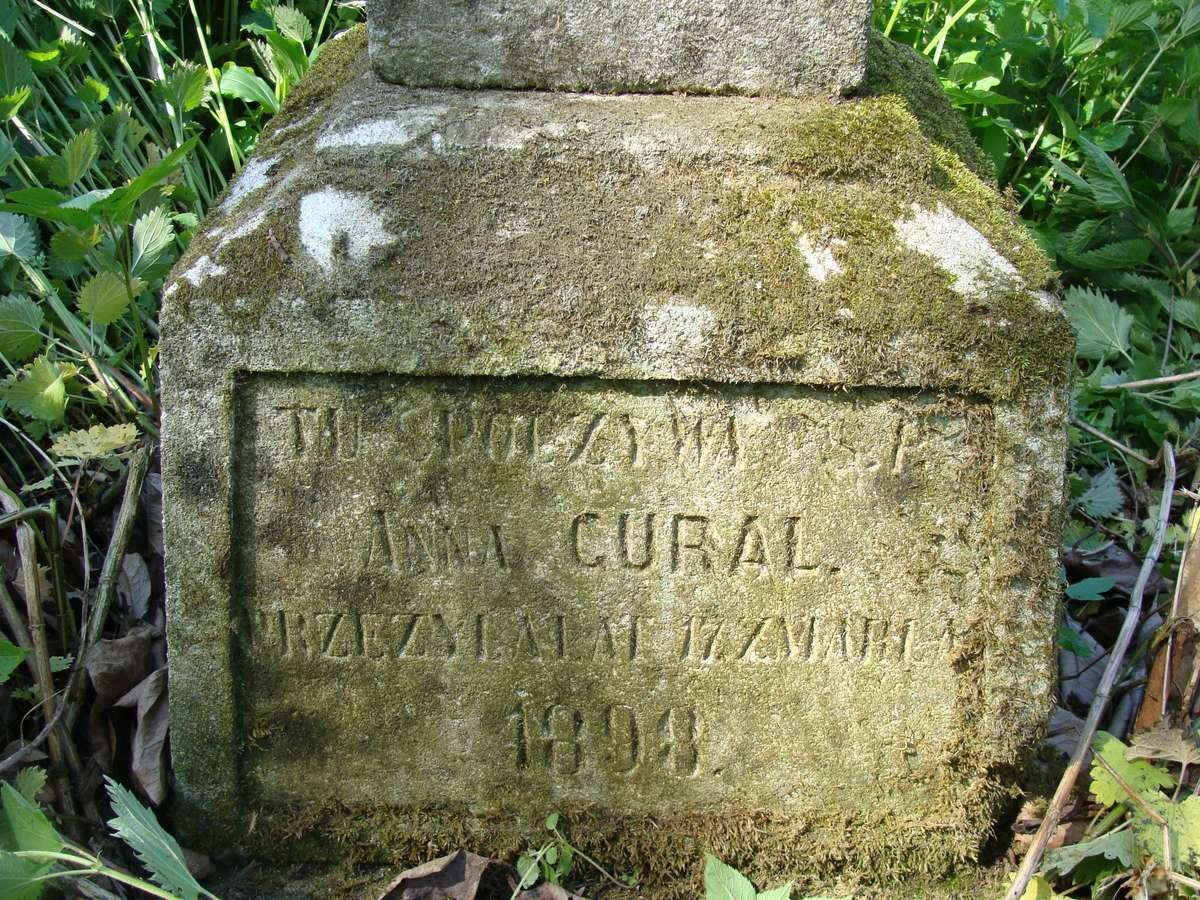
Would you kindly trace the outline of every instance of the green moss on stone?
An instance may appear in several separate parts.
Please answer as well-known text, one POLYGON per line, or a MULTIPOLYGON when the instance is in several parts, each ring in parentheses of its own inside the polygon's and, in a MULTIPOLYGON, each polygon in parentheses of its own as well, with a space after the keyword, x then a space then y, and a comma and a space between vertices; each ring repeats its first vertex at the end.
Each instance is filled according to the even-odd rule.
POLYGON ((952 108, 936 75, 928 62, 911 48, 900 44, 873 30, 868 52, 867 77, 857 94, 861 97, 898 96, 917 119, 929 140, 955 153, 976 175, 989 182, 995 179, 994 165, 988 156, 977 145, 961 115, 952 108))

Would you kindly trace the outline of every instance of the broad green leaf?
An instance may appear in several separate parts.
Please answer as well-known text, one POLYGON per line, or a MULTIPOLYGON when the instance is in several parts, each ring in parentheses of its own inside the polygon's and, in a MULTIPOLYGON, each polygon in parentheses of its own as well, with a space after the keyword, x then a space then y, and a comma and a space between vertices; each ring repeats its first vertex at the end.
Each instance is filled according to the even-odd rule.
POLYGON ((99 229, 95 227, 85 230, 80 230, 69 227, 55 233, 51 239, 50 246, 51 254, 67 261, 78 261, 83 259, 99 244, 101 237, 99 229))
POLYGON ((303 76, 310 64, 307 54, 300 42, 274 31, 266 33, 266 39, 271 51, 271 59, 276 71, 280 73, 285 85, 293 85, 303 76))
POLYGON ((14 786, 20 794, 32 803, 36 803, 36 794, 42 790, 47 780, 47 771, 34 765, 20 770, 14 780, 14 786))
POLYGON ((9 167, 16 157, 16 151, 12 141, 6 136, 0 133, 0 175, 5 174, 9 167))
POLYGON ((1047 877, 1066 875, 1086 859, 1100 857, 1117 861, 1126 867, 1132 867, 1135 861, 1134 842, 1134 832, 1128 829, 1107 833, 1096 839, 1076 844, 1064 845, 1047 852, 1041 870, 1047 877))
POLYGON ((28 263, 37 255, 39 247, 37 236, 32 225, 25 217, 5 212, 0 212, 0 259, 11 256, 28 263))
MULTIPOLYGON (((1126 758, 1127 746, 1107 732, 1099 731, 1093 742, 1093 748, 1122 778, 1134 791, 1140 794, 1162 788, 1174 787, 1175 781, 1166 770, 1140 760, 1130 760, 1126 758)), ((1127 801, 1132 805, 1132 801, 1122 786, 1112 778, 1100 763, 1093 761, 1091 768, 1091 793, 1099 803, 1106 807, 1127 801)))
POLYGON ((58 157, 53 160, 50 167, 50 175, 55 184, 67 188, 77 183, 89 170, 98 156, 99 148, 95 132, 90 128, 76 134, 64 147, 58 157))
POLYGON ((532 856, 523 854, 518 859, 516 865, 519 877, 519 887, 524 888, 532 886, 536 881, 539 875, 539 868, 536 859, 532 856))
POLYGON ((1060 625, 1057 632, 1057 642, 1060 647, 1084 660, 1090 659, 1092 652, 1091 648, 1072 627, 1060 625))
POLYGON ((732 867, 724 863, 711 854, 705 853, 706 862, 704 875, 705 895, 706 900, 756 900, 757 893, 749 879, 732 867))
POLYGON ((1137 238, 1110 243, 1092 250, 1073 252, 1064 249, 1060 251, 1067 261, 1080 268, 1098 270, 1109 270, 1133 268, 1147 261, 1153 250, 1153 245, 1149 240, 1137 238))
POLYGON ((36 900, 43 895, 44 883, 36 879, 48 872, 52 865, 48 863, 39 863, 16 856, 0 843, 0 896, 6 900, 36 900))
POLYGON ((1117 354, 1127 354, 1130 346, 1130 331, 1134 323, 1134 317, 1111 300, 1100 290, 1075 286, 1066 291, 1065 305, 1078 339, 1078 355, 1083 359, 1103 361, 1117 354))
POLYGON ((1092 475, 1087 488, 1078 501, 1083 510, 1091 517, 1097 519, 1106 519, 1120 510, 1124 502, 1124 496, 1115 466, 1111 465, 1092 475))
POLYGON ((0 684, 5 683, 11 675, 27 656, 28 651, 0 637, 0 684))
POLYGON ((158 163, 145 168, 129 183, 116 189, 92 205, 91 212, 117 224, 127 223, 138 199, 173 174, 185 157, 196 145, 198 138, 192 137, 166 156, 158 163))
POLYGON ((1114 586, 1116 580, 1111 577, 1095 577, 1084 579, 1068 586, 1065 592, 1069 598, 1082 602, 1091 602, 1103 600, 1103 594, 1114 586))
POLYGON ((181 848, 174 838, 161 827, 151 811, 145 807, 126 789, 106 776, 105 783, 115 816, 108 824, 115 835, 123 840, 131 847, 150 874, 151 881, 186 900, 196 900, 199 896, 218 899, 202 887, 189 872, 181 848))
POLYGON ((1095 144, 1080 135, 1077 140, 1082 153, 1087 162, 1088 183, 1095 201, 1105 209, 1116 210, 1132 209, 1134 204, 1129 186, 1124 175, 1108 154, 1095 144))
POLYGON ((167 103, 177 110, 191 111, 204 100, 208 85, 208 74, 202 66, 187 60, 181 60, 173 63, 157 86, 160 94, 167 103))
POLYGON ((1172 209, 1168 211, 1166 219, 1168 236, 1173 239, 1184 237, 1196 226, 1197 210, 1195 206, 1172 209))
POLYGON ((83 285, 78 297, 78 308, 98 325, 107 325, 119 319, 128 308, 133 297, 140 293, 146 285, 137 278, 128 288, 124 279, 115 272, 100 272, 83 285))
POLYGON ((35 77, 26 57, 12 42, 7 36, 0 35, 0 94, 8 95, 16 92, 23 88, 28 89, 36 85, 35 77))
POLYGON ((65 372, 43 355, 15 377, 7 380, 2 388, 2 397, 10 405, 26 417, 53 424, 61 420, 66 407, 65 372))
POLYGON ((0 846, 17 851, 31 851, 56 852, 62 848, 64 841, 42 811, 10 784, 4 783, 0 789, 0 795, 3 799, 3 808, 0 817, 0 846))
POLYGON ((50 451, 56 457, 84 461, 107 456, 132 444, 137 439, 137 428, 132 422, 116 425, 95 425, 87 429, 81 429, 59 435, 53 444, 50 451))
POLYGON ((237 65, 231 65, 223 71, 220 81, 220 90, 224 96, 236 98, 248 103, 259 105, 273 113, 278 112, 279 104, 270 86, 261 78, 248 69, 237 65))
MULTIPOLYGON (((1142 799, 1166 821, 1171 843, 1171 857, 1173 867, 1185 871, 1194 871, 1200 863, 1200 796, 1192 796, 1179 803, 1173 802, 1168 798, 1156 792, 1141 793, 1142 799)), ((1139 805, 1130 803, 1137 845, 1162 864, 1164 860, 1163 845, 1163 828, 1139 805)))
POLYGON ((133 226, 132 241, 132 270, 135 275, 142 275, 154 266, 174 238, 173 228, 166 206, 159 206, 139 217, 133 226))
POLYGON ((312 26, 308 19, 300 10, 293 7, 280 4, 270 8, 270 14, 274 27, 283 35, 302 44, 307 43, 313 36, 312 26))
POLYGON ((57 673, 70 670, 74 662, 74 655, 69 655, 61 656, 55 655, 49 657, 49 667, 52 673, 57 673))
POLYGON ((11 363, 22 363, 35 355, 46 340, 40 330, 44 317, 42 309, 25 294, 11 294, 0 298, 0 354, 11 363))
POLYGON ((97 104, 102 103, 108 98, 110 91, 108 86, 94 78, 89 76, 84 79, 75 93, 76 98, 83 102, 97 104))

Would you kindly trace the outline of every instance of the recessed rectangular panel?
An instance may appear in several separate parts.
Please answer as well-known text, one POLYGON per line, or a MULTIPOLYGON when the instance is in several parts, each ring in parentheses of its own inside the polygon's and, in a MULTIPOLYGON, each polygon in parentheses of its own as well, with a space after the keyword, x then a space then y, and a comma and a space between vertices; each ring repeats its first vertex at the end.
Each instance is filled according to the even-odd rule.
POLYGON ((463 802, 479 809, 551 809, 589 803, 624 815, 722 809, 804 812, 835 796, 843 809, 933 776, 965 732, 954 660, 971 624, 960 603, 978 594, 988 566, 983 521, 992 440, 989 416, 971 402, 899 391, 828 392, 781 386, 693 386, 651 382, 250 375, 237 387, 234 438, 234 581, 244 781, 276 801, 336 800, 413 808, 463 802))

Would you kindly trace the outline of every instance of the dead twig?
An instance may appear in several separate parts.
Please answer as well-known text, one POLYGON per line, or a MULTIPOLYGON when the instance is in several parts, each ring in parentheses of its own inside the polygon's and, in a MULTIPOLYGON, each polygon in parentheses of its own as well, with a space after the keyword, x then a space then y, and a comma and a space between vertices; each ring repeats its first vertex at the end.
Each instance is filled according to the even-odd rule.
MULTIPOLYGON (((44 616, 40 574, 37 565, 36 538, 29 522, 23 521, 17 524, 17 541, 25 599, 27 626, 34 667, 35 680, 39 694, 43 720, 46 724, 57 723, 54 685, 44 616)), ((74 815, 75 809, 70 783, 61 771, 67 753, 64 747, 64 736, 51 727, 47 735, 47 751, 54 766, 51 783, 63 813, 74 815)), ((4 484, 0 489, 0 506, 10 515, 25 508, 15 493, 4 484)))
POLYGON ((154 445, 148 441, 133 455, 122 500, 101 571, 95 602, 90 614, 84 645, 80 653, 85 653, 99 638, 116 592, 116 586, 137 511, 143 482, 148 470, 154 445))
POLYGON ((1179 383, 1200 377, 1200 370, 1185 373, 1133 381, 1112 385, 1110 389, 1129 389, 1179 383))
POLYGON ((1141 454, 1137 451, 1120 442, 1077 417, 1072 417, 1072 424, 1089 434, 1108 444, 1116 449, 1140 462, 1148 468, 1156 468, 1159 464, 1157 460, 1153 460, 1141 454))
MULTIPOLYGON (((94 604, 84 624, 78 655, 80 662, 85 661, 89 652, 101 635, 116 592, 116 586, 138 508, 142 487, 153 453, 153 442, 146 441, 135 453, 130 464, 123 495, 101 571, 94 604)), ((73 728, 82 707, 80 694, 83 686, 81 681, 78 689, 68 693, 65 703, 68 708, 66 723, 68 730, 73 728)))
POLYGON ((1152 545, 1142 564, 1130 598, 1123 623, 1098 686, 1077 744, 1045 815, 1011 886, 1003 900, 1020 900, 1039 866, 1048 843, 1061 822, 1068 800, 1081 773, 1092 742, 1108 703, 1122 663, 1140 620, 1144 592, 1161 552, 1169 519, 1176 476, 1175 456, 1170 444, 1164 441, 1161 455, 1166 467, 1162 495, 1152 545))

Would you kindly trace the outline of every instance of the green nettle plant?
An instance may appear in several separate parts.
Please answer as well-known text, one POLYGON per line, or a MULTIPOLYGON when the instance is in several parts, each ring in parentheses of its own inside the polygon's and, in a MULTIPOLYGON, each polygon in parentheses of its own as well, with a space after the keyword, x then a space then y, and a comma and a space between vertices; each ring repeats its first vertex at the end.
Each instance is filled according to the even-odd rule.
POLYGON ((0 896, 10 900, 37 900, 49 883, 88 877, 104 877, 136 889, 146 895, 173 900, 195 900, 216 897, 201 886, 189 872, 184 855, 177 842, 159 826, 153 814, 120 785, 106 778, 106 788, 115 816, 108 824, 113 836, 126 842, 150 875, 148 882, 104 862, 98 855, 68 840, 57 830, 35 800, 46 781, 45 771, 31 767, 18 773, 13 783, 0 785, 0 896))
POLYGON ((139 434, 157 437, 157 316, 163 280, 207 209, 253 148, 261 127, 318 56, 321 42, 357 16, 357 10, 323 3, 288 5, 263 2, 200 10, 194 1, 82 0, 52 15, 30 3, 6 4, 0 12, 0 365, 0 417, 5 429, 0 467, 9 485, 36 501, 40 492, 75 487, 80 455, 53 449, 64 435, 74 435, 61 450, 71 451, 89 430, 88 458, 99 458, 129 446, 139 434))

